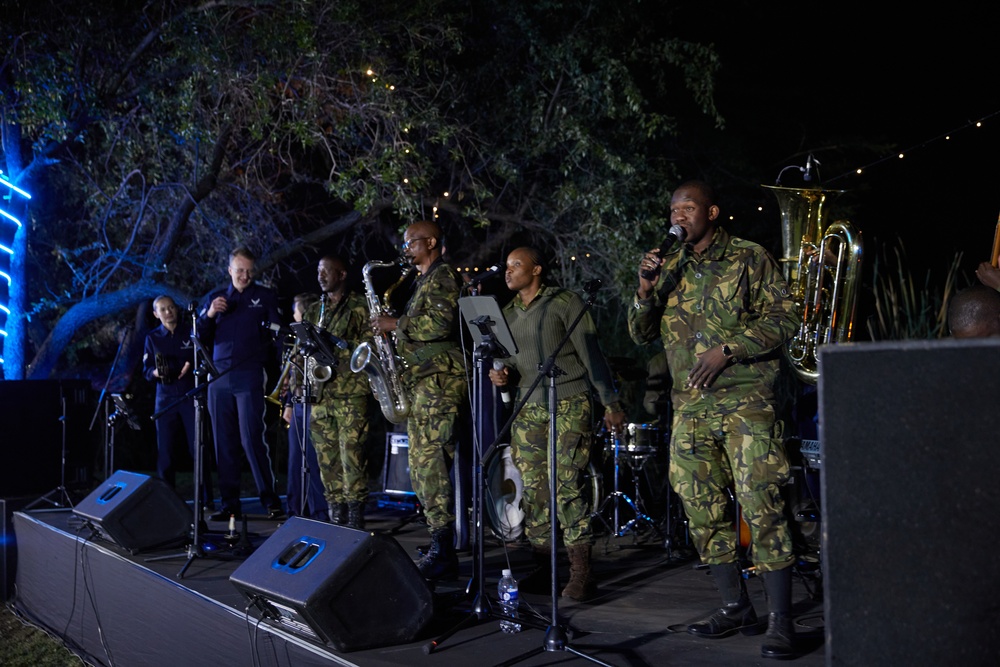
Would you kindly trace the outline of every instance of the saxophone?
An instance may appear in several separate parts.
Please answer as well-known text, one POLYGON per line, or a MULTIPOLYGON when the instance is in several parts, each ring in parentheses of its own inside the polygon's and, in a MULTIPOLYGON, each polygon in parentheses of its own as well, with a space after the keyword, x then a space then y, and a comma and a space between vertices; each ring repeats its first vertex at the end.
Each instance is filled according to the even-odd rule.
MULTIPOLYGON (((356 373, 363 371, 368 373, 372 390, 386 419, 395 424, 405 422, 410 410, 410 404, 403 389, 397 368, 397 358, 394 338, 375 327, 375 317, 388 313, 388 307, 383 307, 373 286, 371 276, 371 269, 399 266, 401 262, 386 262, 370 261, 363 266, 362 273, 374 337, 374 346, 368 342, 364 342, 357 346, 352 354, 350 364, 351 370, 356 373)), ((394 285, 385 292, 383 298, 386 303, 393 289, 403 282, 413 268, 409 268, 394 285)))

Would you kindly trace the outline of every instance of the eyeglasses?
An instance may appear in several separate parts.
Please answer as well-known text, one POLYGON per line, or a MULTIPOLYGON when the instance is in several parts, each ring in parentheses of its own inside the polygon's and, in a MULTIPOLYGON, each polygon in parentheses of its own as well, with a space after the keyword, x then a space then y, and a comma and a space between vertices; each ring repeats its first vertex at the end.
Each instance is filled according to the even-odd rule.
POLYGON ((426 240, 433 237, 418 237, 420 238, 415 238, 405 241, 401 245, 401 247, 405 252, 414 242, 426 240))

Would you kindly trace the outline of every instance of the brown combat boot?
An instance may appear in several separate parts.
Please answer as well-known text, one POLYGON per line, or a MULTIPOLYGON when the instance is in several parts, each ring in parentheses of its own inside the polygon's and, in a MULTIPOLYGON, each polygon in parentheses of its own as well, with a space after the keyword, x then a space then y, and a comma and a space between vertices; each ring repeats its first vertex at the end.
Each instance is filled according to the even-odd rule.
POLYGON ((596 584, 591 572, 591 562, 592 544, 579 544, 567 547, 570 564, 570 578, 568 583, 561 593, 562 597, 566 597, 583 602, 593 599, 598 593, 596 584))

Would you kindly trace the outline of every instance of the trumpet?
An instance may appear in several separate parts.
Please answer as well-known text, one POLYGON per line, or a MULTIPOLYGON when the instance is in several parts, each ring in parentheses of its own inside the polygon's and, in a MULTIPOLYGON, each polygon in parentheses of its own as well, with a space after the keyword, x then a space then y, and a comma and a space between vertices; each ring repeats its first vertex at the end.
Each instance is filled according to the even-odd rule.
POLYGON ((265 396, 266 400, 280 407, 283 403, 280 397, 284 390, 288 380, 289 374, 293 369, 298 368, 293 358, 297 352, 298 348, 297 344, 285 353, 285 360, 280 373, 275 387, 271 393, 265 396))

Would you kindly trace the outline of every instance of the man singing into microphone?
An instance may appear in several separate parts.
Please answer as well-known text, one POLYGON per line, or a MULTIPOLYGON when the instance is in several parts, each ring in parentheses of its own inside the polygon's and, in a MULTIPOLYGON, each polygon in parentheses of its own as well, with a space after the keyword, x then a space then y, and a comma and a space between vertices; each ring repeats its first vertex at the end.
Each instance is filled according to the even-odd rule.
POLYGON ((781 421, 776 419, 775 385, 780 366, 780 348, 797 332, 799 312, 776 261, 760 245, 730 236, 718 223, 720 210, 712 187, 702 181, 689 181, 675 188, 671 201, 670 222, 682 228, 685 244, 666 252, 646 252, 640 262, 637 296, 628 313, 629 334, 637 344, 649 343, 661 337, 672 381, 671 400, 674 409, 669 456, 669 482, 684 504, 692 539, 703 563, 708 565, 724 603, 706 619, 688 626, 688 633, 717 639, 741 632, 755 635, 759 621, 746 590, 737 556, 738 534, 728 490, 732 485, 751 533, 753 562, 766 590, 769 610, 768 632, 761 648, 762 658, 794 657, 791 605, 791 568, 795 559, 781 491, 790 470, 784 447, 781 421))
MULTIPOLYGON (((598 592, 591 570, 592 534, 590 528, 590 509, 583 493, 584 475, 590 461, 593 430, 591 388, 595 389, 605 410, 604 421, 609 431, 621 431, 626 417, 613 382, 613 374, 600 348, 594 322, 587 311, 554 359, 560 373, 555 377, 557 397, 556 432, 556 513, 570 561, 570 577, 561 595, 582 602, 593 598, 598 592)), ((577 293, 544 282, 544 264, 537 249, 521 246, 508 254, 504 282, 516 295, 504 308, 504 315, 519 350, 501 369, 491 368, 488 375, 495 386, 503 388, 512 382, 521 394, 529 389, 536 378, 539 366, 551 356, 585 306, 577 293)), ((536 569, 520 582, 523 589, 530 592, 551 591, 551 523, 549 519, 550 484, 548 467, 550 442, 548 397, 549 379, 540 380, 511 426, 511 456, 523 480, 522 508, 525 513, 525 535, 532 547, 536 569)))

